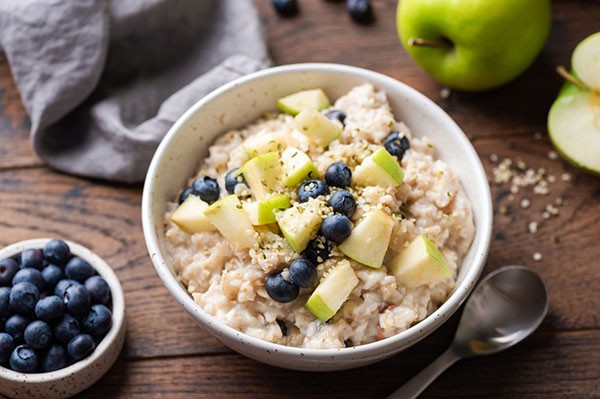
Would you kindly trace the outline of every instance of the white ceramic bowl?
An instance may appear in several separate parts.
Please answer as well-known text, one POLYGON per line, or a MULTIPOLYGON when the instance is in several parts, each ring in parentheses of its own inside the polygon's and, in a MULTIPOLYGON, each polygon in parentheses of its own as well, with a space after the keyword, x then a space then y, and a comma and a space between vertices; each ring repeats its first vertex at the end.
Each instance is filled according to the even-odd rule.
MULTIPOLYGON (((85 247, 66 240, 72 253, 88 261, 107 282, 111 290, 113 322, 112 327, 90 356, 84 359, 60 370, 44 373, 24 373, 16 372, 6 368, 0 367, 0 393, 11 398, 21 398, 25 399, 46 398, 58 399, 72 396, 91 386, 105 374, 115 362, 124 344, 126 328, 124 295, 119 280, 110 267, 98 256, 85 247)), ((0 250, 0 259, 8 258, 28 248, 43 248, 50 239, 33 239, 15 243, 0 250)))
POLYGON ((468 139, 452 119, 438 106, 419 92, 392 78, 364 69, 334 64, 298 64, 272 68, 240 78, 214 91, 192 106, 172 127, 154 155, 145 182, 142 205, 142 220, 147 247, 157 272, 172 295, 199 324, 235 351, 262 362, 290 369, 317 371, 348 369, 382 360, 414 344, 435 330, 454 313, 472 290, 484 265, 490 242, 492 222, 492 208, 489 188, 484 170, 478 157, 468 139), (476 226, 476 232, 473 244, 462 264, 455 290, 440 308, 420 323, 390 338, 361 346, 339 349, 304 349, 269 343, 241 333, 209 315, 198 306, 176 278, 165 250, 163 217, 167 202, 173 200, 196 172, 200 162, 207 154, 209 146, 218 135, 230 129, 239 128, 261 116, 263 112, 276 110, 276 100, 285 95, 309 88, 323 88, 330 98, 336 99, 353 87, 367 81, 386 91, 397 120, 404 121, 416 136, 427 134, 436 144, 440 158, 450 165, 460 178, 473 207, 476 226))

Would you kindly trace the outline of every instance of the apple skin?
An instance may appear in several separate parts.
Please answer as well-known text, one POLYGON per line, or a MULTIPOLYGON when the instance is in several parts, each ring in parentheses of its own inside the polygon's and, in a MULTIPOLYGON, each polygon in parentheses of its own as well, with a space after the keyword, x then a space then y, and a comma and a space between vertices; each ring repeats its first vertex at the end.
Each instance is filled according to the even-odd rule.
POLYGON ((400 0, 397 11, 397 27, 401 42, 411 57, 424 69, 438 81, 450 87, 467 91, 487 90, 505 84, 518 76, 530 66, 541 50, 548 36, 552 20, 551 0, 400 0), (432 47, 409 45, 409 40, 416 38, 439 42, 446 42, 450 45, 446 47, 432 47))

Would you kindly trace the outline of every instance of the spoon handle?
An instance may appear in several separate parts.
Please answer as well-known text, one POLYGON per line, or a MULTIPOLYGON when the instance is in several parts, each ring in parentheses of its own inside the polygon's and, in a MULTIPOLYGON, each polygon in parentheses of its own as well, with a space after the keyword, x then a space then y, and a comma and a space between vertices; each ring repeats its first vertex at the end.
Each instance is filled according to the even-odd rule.
POLYGON ((433 362, 402 386, 386 398, 389 399, 413 399, 418 397, 438 376, 457 361, 461 358, 449 348, 433 362))

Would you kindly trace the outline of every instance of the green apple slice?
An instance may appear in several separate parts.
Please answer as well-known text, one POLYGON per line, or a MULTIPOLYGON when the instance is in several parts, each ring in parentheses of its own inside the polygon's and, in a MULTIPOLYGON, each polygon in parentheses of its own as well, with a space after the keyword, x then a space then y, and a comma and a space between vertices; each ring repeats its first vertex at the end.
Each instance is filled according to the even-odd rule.
POLYGON ((324 276, 315 290, 307 301, 306 306, 311 313, 320 320, 325 322, 334 316, 348 298, 353 289, 358 285, 359 280, 351 266, 347 260, 343 260, 331 268, 328 273, 324 276))
POLYGON ((281 194, 282 195, 275 195, 264 200, 245 203, 244 208, 248 214, 250 220, 253 225, 262 225, 276 222, 275 213, 290 208, 291 205, 289 196, 281 194))
POLYGON ((267 198, 272 193, 277 190, 282 173, 280 161, 278 152, 270 152, 251 159, 244 164, 242 168, 242 172, 247 183, 255 199, 260 200, 267 198))
POLYGON ((257 242, 256 233, 244 209, 237 196, 233 194, 225 198, 216 202, 206 209, 204 213, 209 220, 229 242, 233 245, 234 249, 238 250, 252 247, 257 242))
POLYGON ((339 250, 352 259, 366 266, 374 268, 381 268, 389 244, 394 224, 393 218, 381 210, 376 209, 368 212, 363 219, 359 221, 353 229, 351 234, 343 243, 338 246, 339 250))
POLYGON ((382 147, 368 157, 364 159, 362 163, 356 167, 353 173, 353 180, 355 184, 362 186, 371 186, 394 187, 402 184, 404 176, 403 170, 395 157, 392 156, 386 149, 382 147))
POLYGON ((583 90, 567 81, 559 96, 551 107, 548 118, 548 124, 549 136, 558 152, 567 160, 573 164, 595 174, 600 174, 600 96, 592 91, 583 90))
POLYGON ((322 89, 314 89, 310 90, 306 90, 295 93, 279 99, 277 103, 280 110, 285 113, 293 115, 296 115, 304 109, 309 108, 320 111, 321 110, 330 107, 330 102, 327 96, 322 89))
POLYGON ((283 183, 286 187, 291 188, 295 187, 303 181, 307 179, 314 179, 319 176, 319 172, 315 165, 307 154, 294 147, 288 147, 281 155, 283 174, 283 183))
POLYGON ((290 208, 281 212, 277 212, 275 215, 279 228, 290 246, 296 253, 301 253, 306 247, 308 243, 316 234, 322 221, 322 213, 319 201, 315 200, 309 200, 308 202, 302 203, 296 203, 290 208))
POLYGON ((340 136, 343 130, 343 126, 338 120, 331 120, 319 112, 311 108, 308 108, 301 111, 294 119, 294 127, 304 135, 312 142, 320 146, 325 147, 340 136))
POLYGON ((216 228, 203 213, 209 206, 206 202, 202 201, 197 195, 188 195, 184 202, 180 205, 171 216, 170 220, 178 226, 183 231, 190 234, 203 231, 214 231, 216 228))
POLYGON ((285 134, 278 132, 274 132, 272 133, 259 133, 251 136, 246 139, 243 144, 243 147, 249 158, 253 158, 259 155, 275 151, 280 152, 286 147, 286 139, 285 134))
POLYGON ((451 272, 443 255, 433 242, 432 242, 423 235, 419 235, 391 261, 390 272, 395 276, 398 283, 408 288, 414 288, 422 285, 431 283, 446 278, 451 277, 451 272))
POLYGON ((600 32, 591 35, 578 44, 573 53, 571 63, 574 74, 588 87, 600 95, 600 32))

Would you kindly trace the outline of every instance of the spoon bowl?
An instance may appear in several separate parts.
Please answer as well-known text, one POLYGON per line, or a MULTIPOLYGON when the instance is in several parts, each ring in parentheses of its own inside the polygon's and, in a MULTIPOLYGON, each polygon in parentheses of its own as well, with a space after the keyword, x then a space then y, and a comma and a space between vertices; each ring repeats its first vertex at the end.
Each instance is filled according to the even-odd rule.
POLYGON ((481 280, 466 303, 453 343, 447 351, 403 386, 391 394, 387 399, 407 399, 416 398, 436 377, 461 358, 492 354, 508 348, 520 342, 538 328, 547 313, 549 302, 548 290, 540 276, 532 270, 524 266, 513 265, 501 268, 489 274, 481 280))

